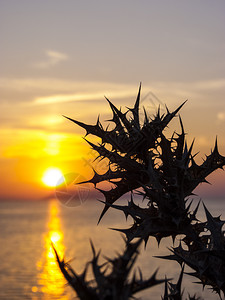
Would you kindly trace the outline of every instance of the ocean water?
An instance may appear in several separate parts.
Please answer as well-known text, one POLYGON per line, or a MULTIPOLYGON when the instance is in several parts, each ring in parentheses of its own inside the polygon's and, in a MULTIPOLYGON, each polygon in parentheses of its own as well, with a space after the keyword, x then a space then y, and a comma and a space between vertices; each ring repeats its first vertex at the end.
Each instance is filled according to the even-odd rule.
MULTIPOLYGON (((92 255, 90 244, 91 238, 97 250, 101 249, 103 255, 115 257, 116 252, 122 252, 124 241, 119 233, 107 228, 125 228, 132 223, 131 220, 125 221, 123 214, 112 209, 97 227, 97 222, 103 205, 95 201, 86 201, 82 205, 74 207, 67 207, 55 199, 48 201, 0 201, 0 299, 30 299, 34 300, 43 299, 61 299, 66 300, 77 299, 74 291, 68 286, 59 269, 51 245, 51 240, 56 247, 60 256, 70 260, 72 266, 78 273, 82 271, 87 261, 91 259, 92 255)), ((150 239, 145 250, 143 244, 135 267, 141 267, 144 277, 149 277, 158 269, 157 278, 174 278, 174 283, 178 279, 180 268, 177 263, 155 258, 156 255, 168 255, 170 251, 166 248, 173 245, 170 238, 162 241, 159 247, 154 239, 150 239)), ((202 287, 192 283, 195 279, 185 274, 183 284, 186 293, 196 294, 208 300, 220 298, 206 288, 202 292, 202 287)), ((209 199, 204 201, 211 213, 215 216, 222 215, 225 220, 225 200, 221 199, 209 199)), ((162 298, 164 285, 159 285, 136 295, 138 299, 145 300, 149 299, 154 300, 162 298)), ((198 218, 205 219, 201 205, 198 218)), ((191 271, 187 267, 185 271, 191 271)))

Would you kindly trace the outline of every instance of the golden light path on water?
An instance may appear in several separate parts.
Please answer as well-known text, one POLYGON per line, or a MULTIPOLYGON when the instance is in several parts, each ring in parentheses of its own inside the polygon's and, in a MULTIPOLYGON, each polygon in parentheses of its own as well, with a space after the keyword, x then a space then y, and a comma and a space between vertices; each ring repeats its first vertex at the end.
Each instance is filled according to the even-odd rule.
MULTIPOLYGON (((61 259, 64 255, 65 249, 63 242, 63 233, 61 228, 61 224, 59 216, 59 205, 57 201, 52 200, 49 204, 49 220, 47 226, 48 230, 44 236, 44 242, 45 250, 43 254, 42 258, 37 264, 40 274, 39 272, 38 284, 41 289, 42 299, 57 299, 68 300, 69 298, 65 293, 65 288, 67 283, 61 272, 57 263, 55 254, 53 249, 51 243, 53 243, 61 259)), ((32 289, 35 294, 37 287, 33 287, 32 289)))

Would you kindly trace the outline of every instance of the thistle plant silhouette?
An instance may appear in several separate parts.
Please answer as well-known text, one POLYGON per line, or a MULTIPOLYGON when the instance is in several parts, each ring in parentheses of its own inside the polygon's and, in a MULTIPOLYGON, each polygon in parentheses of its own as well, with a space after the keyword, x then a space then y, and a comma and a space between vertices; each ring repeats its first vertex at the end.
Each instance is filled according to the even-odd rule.
MULTIPOLYGON (((104 206, 99 218, 99 223, 109 208, 113 208, 124 213, 126 218, 130 216, 133 220, 133 225, 126 229, 114 229, 124 234, 125 244, 125 250, 115 258, 107 258, 105 264, 99 265, 99 255, 91 242, 93 257, 91 261, 87 263, 82 274, 78 275, 69 264, 60 258, 55 250, 57 260, 60 268, 65 277, 80 299, 117 300, 133 299, 135 294, 140 291, 165 282, 165 292, 161 299, 184 299, 181 287, 185 264, 194 271, 188 275, 196 277, 203 286, 208 286, 221 297, 225 292, 225 238, 222 228, 225 222, 218 217, 213 217, 203 203, 206 217, 206 222, 199 221, 196 216, 200 202, 192 209, 193 204, 190 197, 197 186, 201 183, 205 182, 208 175, 225 165, 225 157, 219 154, 217 140, 215 142, 214 148, 201 164, 197 164, 193 152, 194 140, 188 149, 183 124, 179 112, 185 102, 172 112, 166 107, 166 113, 162 114, 159 108, 154 116, 150 118, 144 107, 144 119, 141 123, 139 110, 140 102, 141 85, 133 108, 130 108, 124 113, 114 105, 106 98, 111 108, 113 129, 104 129, 98 117, 96 125, 88 125, 79 121, 65 117, 86 130, 85 139, 98 154, 98 159, 108 159, 108 170, 103 174, 98 174, 95 170, 93 177, 87 181, 103 194, 105 199, 104 206), (170 279, 156 279, 156 271, 149 279, 143 279, 141 270, 138 277, 135 271, 131 277, 130 273, 139 254, 138 250, 142 241, 147 245, 149 237, 154 237, 160 245, 161 238, 169 237, 181 239, 178 247, 171 247, 169 255, 160 258, 176 261, 181 265, 181 271, 180 276, 176 284, 170 282, 170 279), (164 130, 175 116, 179 116, 180 132, 174 131, 171 137, 165 137, 164 130), (133 199, 134 191, 142 196, 149 203, 143 208, 137 205, 133 199), (114 204, 118 199, 129 191, 131 195, 127 205, 120 205, 114 204), (98 188, 98 184, 105 180, 113 184, 112 188, 106 191, 98 188), (95 144, 86 139, 89 134, 100 138, 100 144, 95 144), (91 281, 85 278, 89 264, 92 266, 93 277, 91 281)), ((201 299, 191 294, 187 299, 201 299)))

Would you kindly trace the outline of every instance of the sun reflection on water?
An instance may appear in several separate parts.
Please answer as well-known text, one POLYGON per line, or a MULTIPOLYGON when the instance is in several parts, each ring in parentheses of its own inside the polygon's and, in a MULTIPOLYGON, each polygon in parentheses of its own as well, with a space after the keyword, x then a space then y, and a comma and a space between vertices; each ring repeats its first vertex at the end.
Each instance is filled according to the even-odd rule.
MULTIPOLYGON (((41 290, 42 299, 58 299, 67 300, 69 299, 66 294, 65 287, 67 283, 60 270, 57 263, 54 251, 52 247, 51 243, 53 243, 60 257, 64 257, 65 248, 63 242, 63 233, 61 229, 61 225, 59 215, 59 205, 57 201, 51 201, 49 204, 49 211, 48 232, 44 236, 45 251, 41 260, 37 264, 39 271, 39 278, 38 283, 41 290)), ((34 293, 36 287, 33 287, 32 290, 34 293)))

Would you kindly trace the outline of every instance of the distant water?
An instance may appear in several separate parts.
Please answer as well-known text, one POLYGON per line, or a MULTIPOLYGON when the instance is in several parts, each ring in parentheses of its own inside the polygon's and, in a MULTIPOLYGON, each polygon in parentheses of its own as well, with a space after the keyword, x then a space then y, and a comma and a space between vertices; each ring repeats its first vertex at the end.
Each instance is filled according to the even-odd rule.
MULTIPOLYGON (((30 299, 34 300, 43 299, 60 299, 67 300, 76 299, 73 291, 66 283, 56 263, 50 241, 53 241, 61 257, 65 256, 68 260, 74 258, 71 264, 78 273, 82 271, 87 261, 91 258, 90 237, 97 249, 102 249, 103 254, 113 257, 117 251, 121 252, 124 242, 119 233, 108 229, 109 227, 124 228, 131 224, 131 220, 125 221, 123 215, 118 211, 111 210, 103 219, 100 225, 96 225, 102 206, 94 200, 85 202, 81 206, 70 208, 63 206, 57 200, 36 202, 20 201, 21 202, 5 201, 0 202, 0 299, 30 299)), ((159 248, 154 239, 150 239, 146 251, 142 246, 141 254, 136 263, 142 269, 144 278, 150 276, 159 267, 158 278, 173 277, 175 282, 178 278, 180 267, 176 262, 171 262, 152 257, 156 255, 165 255, 169 253, 167 246, 171 246, 171 239, 163 240, 159 248)), ((211 293, 207 288, 202 293, 202 288, 190 282, 197 281, 186 274, 183 287, 192 294, 196 293, 204 299, 218 299, 217 295, 211 293)), ((225 200, 211 200, 204 201, 212 214, 216 216, 222 215, 225 220, 225 200)), ((163 294, 163 284, 136 295, 143 300, 159 300, 163 294)), ((203 211, 201 207, 199 217, 203 219, 203 211)))

